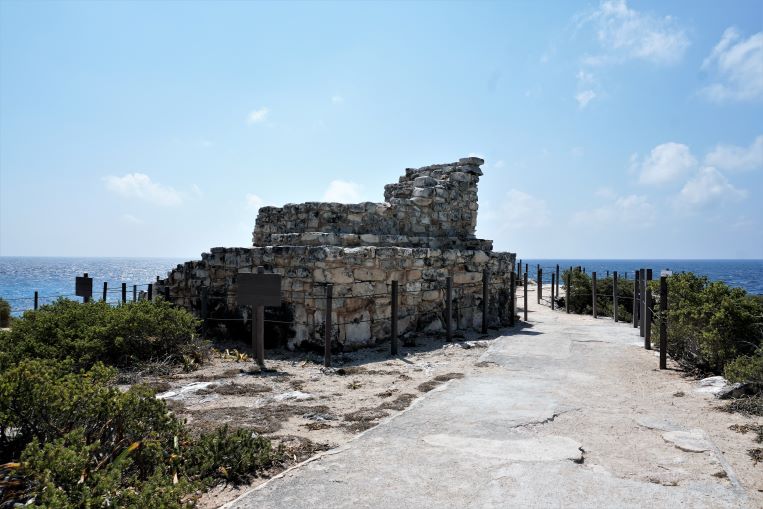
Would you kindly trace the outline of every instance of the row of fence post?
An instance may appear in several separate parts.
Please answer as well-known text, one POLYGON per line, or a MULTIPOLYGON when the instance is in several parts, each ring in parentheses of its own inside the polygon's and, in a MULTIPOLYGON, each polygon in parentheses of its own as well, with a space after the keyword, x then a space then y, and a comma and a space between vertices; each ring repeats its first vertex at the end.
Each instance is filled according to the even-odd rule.
MULTIPOLYGON (((648 284, 653 278, 653 270, 642 268, 636 270, 633 286, 632 317, 633 328, 639 328, 639 335, 644 338, 644 348, 651 351, 652 325, 654 318, 654 298, 648 284)), ((660 276, 659 321, 660 369, 667 369, 667 329, 668 289, 666 276, 660 276)), ((618 322, 619 299, 618 294, 618 272, 613 270, 613 321, 618 322)), ((591 295, 592 313, 593 318, 598 318, 597 297, 597 272, 593 271, 591 275, 592 281, 592 291, 591 295)), ((570 313, 569 303, 570 299, 572 266, 566 274, 565 289, 565 313, 570 313)), ((555 307, 554 297, 558 298, 559 292, 558 287, 559 279, 552 274, 551 283, 551 310, 555 307)), ((538 300, 540 304, 540 294, 542 286, 542 268, 538 266, 538 300)), ((559 269, 557 264, 557 274, 559 269)))

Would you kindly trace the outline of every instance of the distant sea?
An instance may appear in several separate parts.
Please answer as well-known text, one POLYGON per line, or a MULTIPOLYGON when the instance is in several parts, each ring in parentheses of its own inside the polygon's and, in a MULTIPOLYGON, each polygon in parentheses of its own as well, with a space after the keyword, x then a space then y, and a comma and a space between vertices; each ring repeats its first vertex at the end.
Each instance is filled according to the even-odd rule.
POLYGON ((653 269, 653 278, 658 279, 662 270, 671 270, 674 274, 682 272, 692 272, 696 274, 706 276, 711 280, 720 280, 731 286, 745 289, 750 294, 763 294, 763 260, 690 260, 668 259, 633 260, 575 259, 523 259, 521 263, 529 265, 528 277, 535 279, 538 263, 543 269, 543 280, 550 282, 551 270, 555 270, 556 264, 560 264, 560 271, 571 266, 585 268, 587 273, 596 272, 598 277, 605 277, 610 272, 617 271, 620 278, 626 275, 631 280, 634 276, 635 270, 640 268, 653 269))
MULTIPOLYGON (((104 281, 108 283, 108 300, 115 303, 121 299, 121 283, 128 283, 128 299, 132 299, 132 285, 139 285, 139 290, 146 290, 146 285, 156 280, 156 276, 164 277, 177 265, 192 258, 97 258, 51 257, 0 257, 0 297, 9 301, 15 315, 33 307, 34 290, 39 292, 41 304, 52 302, 59 296, 74 298, 75 277, 86 272, 93 278, 94 297, 101 298, 104 281)), ((688 271, 707 276, 712 280, 721 280, 732 286, 743 288, 752 294, 763 294, 763 260, 657 260, 527 259, 521 261, 530 265, 530 277, 535 277, 535 269, 538 263, 544 268, 544 280, 550 280, 550 275, 557 263, 563 268, 571 266, 584 266, 587 272, 595 271, 603 277, 607 271, 618 271, 619 275, 633 278, 634 270, 641 267, 652 268, 657 277, 662 269, 671 269, 674 273, 688 271)))
POLYGON ((54 301, 59 295, 75 299, 75 277, 87 272, 93 279, 93 295, 98 299, 102 298, 103 283, 107 282, 107 301, 114 302, 121 300, 121 283, 128 283, 128 300, 132 299, 132 285, 139 285, 138 290, 146 291, 148 284, 155 281, 157 276, 166 277, 168 272, 179 264, 191 259, 170 258, 74 257, 0 257, 0 296, 10 302, 14 316, 33 307, 34 292, 38 290, 40 305, 54 301))

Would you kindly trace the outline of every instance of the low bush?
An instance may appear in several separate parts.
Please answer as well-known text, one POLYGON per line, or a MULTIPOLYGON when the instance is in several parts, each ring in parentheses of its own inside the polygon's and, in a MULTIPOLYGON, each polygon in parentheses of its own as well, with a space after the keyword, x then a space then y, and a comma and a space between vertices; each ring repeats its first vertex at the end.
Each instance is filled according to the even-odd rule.
POLYGON ((205 351, 203 344, 195 335, 200 322, 188 312, 160 299, 153 301, 140 301, 113 307, 103 302, 80 303, 64 299, 60 299, 53 304, 44 306, 36 311, 28 311, 19 319, 15 321, 12 330, 0 333, 0 372, 24 359, 32 358, 51 359, 74 359, 72 366, 73 370, 86 369, 98 362, 116 366, 125 366, 141 361, 165 359, 190 365, 200 361, 205 351))
MULTIPOLYGON (((592 277, 588 274, 578 270, 565 270, 561 278, 566 285, 568 274, 570 278, 570 296, 569 309, 571 313, 582 314, 592 314, 592 298, 593 290, 592 277)), ((614 281, 612 277, 597 278, 596 290, 597 294, 597 316, 613 317, 613 307, 614 281)), ((619 279, 617 287, 618 303, 618 320, 626 322, 632 320, 632 308, 633 286, 632 281, 619 279)), ((561 285, 558 300, 561 308, 565 305, 566 293, 561 285)))
POLYGON ((9 303, 4 299, 0 298, 0 327, 5 328, 9 327, 10 323, 11 315, 11 307, 9 303))
POLYGON ((763 348, 759 348, 754 355, 742 355, 731 361, 726 364, 724 370, 724 375, 730 382, 750 382, 758 384, 758 387, 763 387, 763 348))
POLYGON ((273 451, 268 440, 245 431, 230 432, 226 427, 194 440, 183 424, 169 412, 164 401, 156 399, 154 391, 144 386, 135 386, 124 393, 109 384, 117 372, 98 363, 87 371, 72 373, 72 361, 26 360, 0 375, 0 477, 5 479, 0 495, 0 505, 33 500, 33 504, 51 507, 186 507, 193 504, 192 492, 220 481, 244 482, 277 459, 281 451, 273 451))
MULTIPOLYGON (((743 289, 730 287, 722 282, 710 282, 707 277, 684 273, 668 277, 668 309, 667 314, 668 354, 693 368, 706 372, 719 374, 724 372, 724 367, 741 356, 752 356, 761 344, 763 337, 763 303, 758 299, 747 294, 743 289)), ((739 366, 731 366, 732 375, 750 363, 741 359, 739 366)), ((657 289, 658 282, 652 282, 653 288, 657 289)))

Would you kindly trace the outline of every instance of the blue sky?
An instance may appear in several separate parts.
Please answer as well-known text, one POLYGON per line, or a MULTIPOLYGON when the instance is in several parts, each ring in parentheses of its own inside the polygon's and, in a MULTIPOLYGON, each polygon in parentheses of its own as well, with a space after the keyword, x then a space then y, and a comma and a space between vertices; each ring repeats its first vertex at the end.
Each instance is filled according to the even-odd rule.
POLYGON ((383 184, 394 182, 405 169, 477 154, 486 160, 479 193, 478 235, 522 257, 651 258, 763 258, 763 5, 759 1, 422 3, 16 2, 0 1, 0 255, 166 256, 195 258, 213 246, 248 246, 258 206, 320 200, 383 201, 383 184))

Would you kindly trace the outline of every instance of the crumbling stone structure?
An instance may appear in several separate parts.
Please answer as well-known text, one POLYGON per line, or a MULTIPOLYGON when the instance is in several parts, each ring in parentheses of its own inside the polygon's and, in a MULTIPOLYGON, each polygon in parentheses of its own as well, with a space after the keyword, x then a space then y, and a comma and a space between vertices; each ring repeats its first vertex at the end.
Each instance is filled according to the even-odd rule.
POLYGON ((213 318, 239 318, 247 316, 247 310, 236 306, 236 273, 255 271, 259 265, 267 272, 282 274, 282 308, 266 308, 266 335, 277 336, 291 348, 313 342, 322 344, 326 304, 325 284, 333 283, 332 335, 338 348, 349 349, 370 345, 390 337, 390 301, 391 281, 398 280, 400 291, 399 330, 402 334, 418 331, 437 332, 443 330, 446 276, 453 277, 453 323, 456 328, 482 327, 482 282, 484 273, 490 273, 488 325, 498 325, 509 320, 509 280, 515 261, 515 254, 492 252, 492 241, 475 238, 477 214, 477 186, 484 160, 471 156, 452 163, 407 170, 397 183, 385 186, 385 202, 352 204, 313 202, 261 208, 256 220, 252 248, 214 248, 199 260, 180 265, 158 284, 160 292, 168 286, 171 301, 200 313, 202 288, 206 288, 209 316, 213 318))

